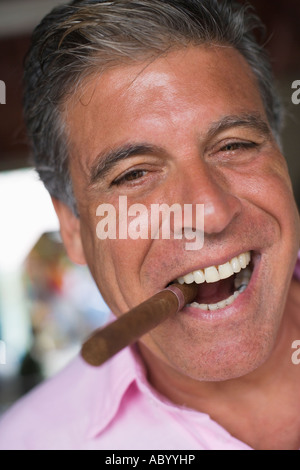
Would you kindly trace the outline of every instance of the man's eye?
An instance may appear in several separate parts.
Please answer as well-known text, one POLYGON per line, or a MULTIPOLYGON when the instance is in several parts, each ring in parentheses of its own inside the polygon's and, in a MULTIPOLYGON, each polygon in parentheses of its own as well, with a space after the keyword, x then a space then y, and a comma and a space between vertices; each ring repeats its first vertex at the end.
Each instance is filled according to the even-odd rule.
POLYGON ((147 172, 146 170, 142 170, 136 169, 138 170, 133 170, 116 179, 111 183, 114 185, 119 185, 136 180, 140 179, 141 178, 147 174, 147 172))
POLYGON ((220 149, 220 151, 225 152, 232 152, 241 149, 241 150, 245 150, 255 148, 257 147, 257 144, 253 142, 233 142, 227 144, 220 149))

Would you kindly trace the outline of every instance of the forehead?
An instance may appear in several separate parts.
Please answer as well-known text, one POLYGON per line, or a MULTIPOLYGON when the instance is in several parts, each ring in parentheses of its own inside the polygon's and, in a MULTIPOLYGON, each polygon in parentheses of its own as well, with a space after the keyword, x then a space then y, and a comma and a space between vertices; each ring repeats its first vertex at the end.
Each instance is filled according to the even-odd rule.
POLYGON ((196 126, 199 133, 204 133, 211 123, 225 116, 242 114, 253 112, 265 117, 264 109, 254 75, 244 58, 232 47, 207 47, 201 46, 175 51, 151 61, 119 66, 89 78, 69 101, 65 113, 72 156, 85 159, 90 164, 95 156, 104 149, 135 140, 159 139, 160 131, 186 126, 196 126))

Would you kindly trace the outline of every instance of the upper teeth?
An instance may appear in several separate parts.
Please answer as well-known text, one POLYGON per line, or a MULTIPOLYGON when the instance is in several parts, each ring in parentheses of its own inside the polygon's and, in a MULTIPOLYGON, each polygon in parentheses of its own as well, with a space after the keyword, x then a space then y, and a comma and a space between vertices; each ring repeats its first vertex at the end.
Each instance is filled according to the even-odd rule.
POLYGON ((176 280, 181 284, 190 284, 194 282, 198 284, 205 282, 209 283, 213 283, 231 276, 235 273, 239 272, 243 269, 250 263, 251 257, 250 251, 239 255, 233 258, 229 261, 224 264, 220 265, 210 266, 206 268, 197 270, 187 274, 182 277, 180 277, 176 280))

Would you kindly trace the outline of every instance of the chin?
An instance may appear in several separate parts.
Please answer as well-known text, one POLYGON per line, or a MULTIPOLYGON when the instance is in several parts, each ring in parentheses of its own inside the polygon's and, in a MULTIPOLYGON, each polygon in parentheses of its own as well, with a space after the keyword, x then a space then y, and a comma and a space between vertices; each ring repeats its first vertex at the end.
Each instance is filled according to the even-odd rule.
POLYGON ((187 361, 182 358, 171 365, 178 371, 194 380, 201 381, 225 381, 240 378, 252 373, 261 367, 269 359, 274 344, 273 339, 264 335, 257 335, 256 340, 228 345, 224 346, 220 346, 216 349, 204 351, 193 358, 187 366, 187 361))

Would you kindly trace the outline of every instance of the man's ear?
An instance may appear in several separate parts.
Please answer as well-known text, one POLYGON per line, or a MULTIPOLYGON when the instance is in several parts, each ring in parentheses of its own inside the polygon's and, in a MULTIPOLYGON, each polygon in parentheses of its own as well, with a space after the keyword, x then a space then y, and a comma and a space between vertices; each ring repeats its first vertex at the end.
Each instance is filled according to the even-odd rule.
POLYGON ((52 197, 52 202, 60 223, 60 229, 62 238, 67 252, 69 257, 74 263, 84 265, 86 264, 86 262, 82 244, 80 229, 80 220, 66 204, 56 198, 52 197))

